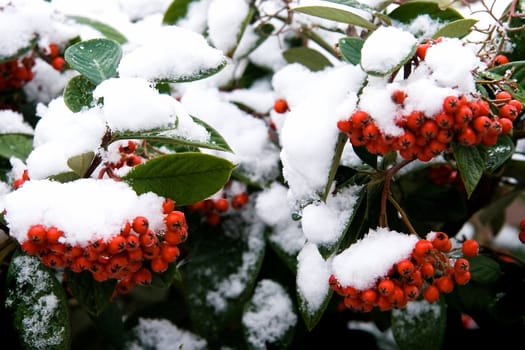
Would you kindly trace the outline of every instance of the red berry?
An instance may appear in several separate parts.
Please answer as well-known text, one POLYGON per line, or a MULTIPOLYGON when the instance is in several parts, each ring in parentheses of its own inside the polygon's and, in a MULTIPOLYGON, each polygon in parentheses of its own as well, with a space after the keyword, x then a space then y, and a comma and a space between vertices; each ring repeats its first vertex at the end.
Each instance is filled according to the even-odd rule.
POLYGON ((434 280, 434 285, 438 288, 440 292, 445 293, 449 293, 453 291, 454 287, 454 280, 448 275, 444 275, 434 280))
POLYGON ((187 225, 184 212, 178 211, 171 211, 165 218, 165 222, 167 230, 170 231, 186 230, 187 229, 187 225))
POLYGON ((454 279, 456 283, 460 285, 464 285, 470 281, 471 277, 471 273, 468 271, 461 273, 454 271, 454 279))
POLYGON ((248 193, 244 192, 243 192, 233 196, 231 200, 231 204, 234 209, 241 209, 242 207, 246 205, 249 199, 248 193))
POLYGON ((460 105, 460 101, 458 97, 456 96, 451 96, 453 95, 445 97, 445 98, 443 102, 443 108, 445 112, 452 115, 453 114, 457 111, 460 105))
POLYGON ((518 112, 515 106, 509 103, 508 103, 500 107, 498 114, 500 118, 507 118, 513 121, 517 118, 518 114, 518 112))
POLYGON ((404 259, 400 261, 399 261, 396 266, 397 272, 402 276, 407 276, 411 275, 415 268, 413 263, 408 259, 404 259))
POLYGON ((473 120, 472 125, 473 129, 477 131, 478 133, 482 135, 486 134, 489 130, 492 124, 492 123, 491 119, 487 116, 485 115, 481 115, 483 116, 479 116, 474 119, 473 120))
POLYGON ((108 242, 107 249, 110 254, 117 254, 125 250, 126 248, 126 238, 120 235, 116 235, 118 236, 115 236, 108 242))
POLYGON ((158 257, 151 260, 151 270, 154 272, 160 273, 166 271, 169 265, 168 262, 167 262, 160 257, 158 257))
POLYGON ((388 296, 392 294, 394 291, 395 285, 393 281, 389 279, 383 279, 378 283, 377 288, 380 294, 384 296, 388 296))
POLYGON ((62 237, 64 232, 53 226, 49 228, 46 233, 46 239, 48 243, 57 243, 60 237, 62 237))
POLYGON ((166 198, 162 205, 163 213, 164 214, 168 214, 172 212, 175 208, 175 203, 172 199, 166 198))
POLYGON ((519 224, 519 230, 521 231, 525 231, 525 219, 522 219, 519 224))
POLYGON ((339 119, 337 123, 337 127, 341 132, 348 133, 352 131, 352 124, 350 120, 350 119, 339 119))
POLYGON ((180 252, 179 248, 176 245, 164 244, 161 247, 160 255, 162 259, 169 263, 170 263, 174 262, 177 258, 179 256, 180 252))
POLYGON ((58 71, 63 71, 66 65, 65 59, 63 57, 57 56, 59 57, 56 57, 51 60, 51 64, 54 69, 58 71))
POLYGON ((215 209, 220 212, 225 212, 227 211, 229 207, 229 203, 227 199, 225 198, 217 198, 219 199, 215 200, 214 205, 215 209))
POLYGON ((509 63, 509 60, 506 55, 500 54, 496 56, 493 61, 493 66, 498 66, 500 65, 509 63))
POLYGON ((507 102, 511 100, 512 99, 512 95, 507 91, 500 91, 496 93, 495 98, 497 101, 502 102, 507 102))
POLYGON ((407 95, 406 94, 404 91, 398 89, 393 92, 391 96, 393 102, 400 105, 404 103, 404 99, 405 100, 407 95))
POLYGON ((277 99, 274 103, 274 110, 278 113, 284 113, 290 110, 287 102, 285 99, 277 99))
POLYGON ((462 252, 464 256, 469 257, 473 257, 479 254, 479 244, 476 240, 472 239, 467 239, 469 240, 465 240, 462 244, 462 252))
POLYGON ((435 302, 439 299, 440 293, 439 289, 435 286, 433 285, 429 285, 423 292, 423 296, 425 300, 426 300, 430 303, 434 303, 435 302))
POLYGON ((433 248, 433 244, 430 241, 423 239, 417 242, 415 246, 413 251, 413 255, 417 258, 423 258, 429 254, 433 248))
POLYGON ((41 244, 45 242, 47 233, 45 228, 43 225, 37 224, 31 226, 28 231, 27 234, 28 239, 32 241, 37 244, 41 244))
POLYGON ((149 228, 149 221, 146 217, 142 216, 139 216, 135 217, 132 223, 132 227, 135 232, 142 235, 143 234, 147 233, 149 228))
POLYGON ((468 260, 464 258, 458 258, 455 263, 454 266, 454 271, 458 273, 462 273, 469 272, 470 266, 470 264, 468 260))
POLYGON ((151 271, 146 268, 142 268, 136 272, 132 277, 133 282, 136 284, 144 285, 146 284, 150 284, 152 280, 152 276, 151 271))
MULTIPOLYGON (((525 244, 525 231, 520 231, 518 235, 518 237, 521 243, 525 244)), ((28 241, 24 242, 27 243, 27 242, 28 241)))
POLYGON ((361 110, 357 110, 351 115, 350 119, 355 130, 356 129, 361 129, 367 124, 371 121, 371 119, 370 115, 366 112, 361 110))
POLYGON ((426 56, 426 53, 428 49, 430 46, 430 44, 426 43, 424 44, 419 44, 416 49, 416 55, 422 60, 424 60, 426 56))

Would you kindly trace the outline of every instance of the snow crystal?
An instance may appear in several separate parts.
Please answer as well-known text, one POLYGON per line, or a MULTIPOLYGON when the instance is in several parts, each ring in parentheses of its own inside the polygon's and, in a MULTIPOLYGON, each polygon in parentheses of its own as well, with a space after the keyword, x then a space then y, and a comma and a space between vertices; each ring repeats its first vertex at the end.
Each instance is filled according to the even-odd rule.
POLYGON ((209 6, 207 19, 209 39, 215 47, 225 52, 229 52, 235 48, 240 30, 243 23, 249 12, 249 3, 245 0, 213 0, 209 6))

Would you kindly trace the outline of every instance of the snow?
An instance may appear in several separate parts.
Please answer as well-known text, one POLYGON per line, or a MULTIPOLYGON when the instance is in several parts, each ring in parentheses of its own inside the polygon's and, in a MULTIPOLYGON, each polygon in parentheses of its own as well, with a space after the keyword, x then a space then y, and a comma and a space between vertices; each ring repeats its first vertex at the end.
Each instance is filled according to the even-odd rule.
POLYGON ((65 232, 61 242, 73 245, 87 246, 87 244, 100 238, 107 240, 118 234, 126 222, 131 221, 137 216, 145 216, 149 221, 150 228, 155 231, 160 231, 164 226, 162 211, 163 198, 151 193, 137 195, 126 183, 109 180, 81 179, 72 182, 64 183, 48 180, 32 180, 25 182, 21 188, 6 195, 0 203, 6 211, 5 218, 10 228, 10 234, 20 242, 27 240, 27 232, 32 224, 42 224, 47 228, 54 226, 65 232), (85 224, 89 219, 89 225, 85 224))
POLYGON ((169 349, 200 350, 208 349, 206 340, 195 334, 180 328, 166 319, 145 318, 141 317, 138 321, 138 324, 131 330, 136 339, 127 343, 125 348, 126 350, 157 349, 169 349))
POLYGON ((32 127, 28 123, 24 121, 23 115, 21 113, 10 110, 0 110, 0 134, 7 134, 16 133, 32 135, 34 131, 32 127))
POLYGON ((364 237, 334 257, 331 263, 331 268, 334 275, 342 286, 351 286, 359 290, 363 290, 373 287, 376 281, 380 278, 386 276, 390 269, 398 262, 403 259, 410 257, 413 249, 418 239, 415 235, 409 235, 384 228, 378 228, 374 230, 372 228, 364 237))
POLYGON ((296 325, 298 316, 294 313, 292 301, 283 287, 278 283, 268 279, 264 279, 259 281, 255 289, 254 294, 248 307, 243 314, 242 319, 242 323, 247 334, 247 341, 255 349, 266 349, 268 345, 274 343, 285 335, 287 331, 296 325))
POLYGON ((370 36, 365 40, 361 52, 361 65, 365 71, 373 73, 387 73, 393 70, 400 62, 404 62, 415 49, 415 45, 417 44, 417 40, 412 34, 394 26, 384 26, 374 30, 370 36))
POLYGON ((209 6, 207 19, 209 39, 215 47, 227 53, 234 49, 237 44, 237 40, 239 36, 243 22, 249 13, 249 5, 247 1, 243 0, 213 0, 209 6))
POLYGON ((156 80, 194 80, 201 74, 209 70, 214 70, 227 63, 221 51, 210 46, 202 35, 186 29, 175 26, 161 26, 157 27, 148 31, 149 35, 143 38, 144 41, 136 43, 134 48, 123 56, 118 67, 119 77, 140 77, 151 81, 156 80))
POLYGON ((329 263, 324 260, 315 244, 307 242, 298 255, 297 259, 298 263, 298 267, 296 280, 298 291, 305 303, 306 310, 312 313, 316 311, 322 306, 328 295, 329 291, 328 281, 330 274, 330 268, 329 263))

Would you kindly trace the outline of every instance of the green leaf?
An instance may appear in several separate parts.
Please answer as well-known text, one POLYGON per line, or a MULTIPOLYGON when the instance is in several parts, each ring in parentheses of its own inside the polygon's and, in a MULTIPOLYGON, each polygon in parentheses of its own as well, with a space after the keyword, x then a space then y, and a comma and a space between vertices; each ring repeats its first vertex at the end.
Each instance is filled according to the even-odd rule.
POLYGON ((32 135, 16 134, 0 134, 0 157, 8 158, 13 157, 20 158, 23 162, 31 152, 33 145, 33 140, 32 135))
POLYGON ((75 273, 66 268, 67 281, 73 295, 89 314, 95 317, 101 315, 110 303, 112 295, 115 289, 116 283, 116 279, 109 279, 102 282, 98 282, 94 280, 90 271, 84 271, 80 273, 75 273))
POLYGON ((177 135, 177 128, 175 127, 161 128, 137 132, 126 131, 122 132, 115 132, 113 135, 113 141, 119 140, 136 139, 145 139, 149 141, 167 144, 193 147, 196 148, 204 148, 228 152, 233 152, 229 145, 219 133, 214 128, 197 117, 191 116, 195 123, 204 127, 210 136, 209 142, 202 142, 188 139, 177 135))
POLYGON ((49 179, 63 183, 74 181, 80 178, 80 176, 74 172, 72 171, 70 172, 66 172, 55 175, 48 177, 48 179, 49 179))
POLYGON ((171 25, 175 24, 180 19, 185 17, 187 13, 189 6, 194 0, 173 0, 165 12, 163 16, 162 24, 167 25, 171 25))
POLYGON ((430 1, 410 1, 402 4, 389 13, 388 16, 393 19, 405 23, 409 23, 421 15, 427 15, 433 19, 445 22, 449 22, 463 19, 463 17, 458 11, 451 7, 447 7, 446 9, 442 9, 438 3, 430 1))
POLYGON ((218 65, 213 67, 203 68, 198 71, 192 72, 190 74, 186 74, 167 79, 168 78, 160 78, 156 80, 156 82, 175 83, 182 83, 195 81, 207 78, 217 73, 223 69, 227 64, 227 62, 224 58, 218 65))
POLYGON ((191 259, 185 264, 180 267, 185 287, 183 291, 184 297, 187 302, 189 316, 197 333, 215 341, 220 341, 221 332, 234 320, 240 318, 245 304, 248 300, 251 294, 264 258, 265 248, 264 233, 264 224, 246 222, 240 213, 231 216, 223 217, 220 227, 209 227, 205 225, 189 225, 188 239, 185 244, 191 253, 191 259))
POLYGON ((348 11, 338 8, 327 6, 317 6, 299 6, 292 8, 292 11, 299 12, 318 17, 339 22, 348 24, 353 25, 367 29, 373 30, 377 27, 373 23, 349 10, 348 11))
POLYGON ((312 71, 319 71, 324 69, 324 68, 332 66, 331 62, 322 54, 317 50, 306 47, 293 47, 284 51, 283 55, 287 63, 299 63, 303 65, 312 71))
POLYGON ((67 164, 78 176, 83 177, 88 169, 91 165, 95 156, 95 152, 88 152, 72 157, 67 160, 67 164))
MULTIPOLYGON (((370 6, 355 0, 326 0, 326 1, 335 3, 359 9, 369 10, 373 9, 370 6)), ((383 2, 389 2, 392 0, 386 0, 383 2)))
POLYGON ((352 146, 355 153, 363 162, 371 166, 372 168, 377 169, 377 155, 370 153, 366 148, 366 146, 352 146))
POLYGON ((26 255, 19 249, 14 252, 7 272, 6 307, 12 314, 13 325, 19 336, 23 348, 32 349, 67 350, 71 348, 71 327, 68 303, 66 295, 60 283, 55 276, 55 272, 42 264, 39 258, 26 255))
POLYGON ((64 57, 68 64, 83 75, 93 83, 98 84, 107 79, 117 75, 117 70, 122 54, 122 49, 119 43, 113 40, 97 38, 80 42, 70 46, 65 50, 64 57))
POLYGON ((471 280, 481 283, 490 283, 495 282, 502 276, 502 272, 499 264, 494 260, 486 256, 480 255, 476 256, 468 259, 470 263, 471 280))
POLYGON ((93 19, 81 16, 68 16, 68 18, 73 20, 78 23, 87 25, 93 28, 98 31, 108 39, 112 39, 121 44, 123 44, 128 41, 126 37, 120 32, 114 28, 107 24, 93 19))
POLYGON ((478 21, 474 19, 461 19, 448 23, 440 28, 433 36, 434 39, 441 37, 462 38, 467 35, 472 31, 472 28, 478 21))
POLYGON ((360 64, 361 56, 361 50, 364 43, 363 39, 355 37, 345 37, 340 39, 339 40, 339 49, 345 60, 355 65, 360 64))
POLYGON ((457 144, 453 144, 453 151, 457 164, 457 166, 469 197, 475 189, 483 174, 486 168, 487 156, 482 147, 468 146, 464 146, 457 144))
POLYGON ((14 54, 7 56, 0 56, 0 64, 14 60, 22 56, 30 51, 36 46, 38 42, 38 38, 35 36, 35 38, 31 39, 29 43, 27 45, 20 48, 14 54))
POLYGON ((138 193, 153 192, 161 196, 173 199, 179 205, 191 204, 206 198, 220 190, 229 179, 235 165, 227 160, 207 154, 195 152, 185 152, 187 153, 170 154, 151 159, 145 163, 132 168, 121 180, 127 182, 138 193))
POLYGON ((67 83, 64 89, 63 96, 64 102, 69 109, 74 112, 79 112, 85 107, 91 107, 93 100, 93 90, 95 89, 96 85, 89 80, 83 75, 78 75, 71 78, 67 83))
POLYGON ((515 151, 515 147, 514 143, 511 138, 507 135, 500 135, 496 144, 492 146, 487 148, 487 154, 488 156, 486 164, 486 169, 488 172, 492 172, 498 169, 502 165, 509 159, 511 158, 515 151))
POLYGON ((125 341, 126 339, 124 329, 124 321, 125 317, 119 307, 117 303, 110 303, 103 311, 100 315, 91 315, 91 321, 97 330, 104 338, 109 343, 113 345, 115 349, 124 349, 125 341))
POLYGON ((256 12, 254 7, 250 6, 247 14, 240 26, 238 31, 236 35, 236 42, 234 46, 230 51, 225 54, 228 55, 226 56, 233 57, 236 50, 245 32, 247 27, 251 22, 255 13, 256 12))
POLYGON ((447 326, 447 319, 446 304, 441 300, 434 303, 429 303, 425 300, 419 301, 411 301, 403 308, 393 309, 391 314, 392 330, 395 340, 400 349, 407 350, 418 350, 422 349, 429 350, 438 350, 442 349, 445 333, 447 326))

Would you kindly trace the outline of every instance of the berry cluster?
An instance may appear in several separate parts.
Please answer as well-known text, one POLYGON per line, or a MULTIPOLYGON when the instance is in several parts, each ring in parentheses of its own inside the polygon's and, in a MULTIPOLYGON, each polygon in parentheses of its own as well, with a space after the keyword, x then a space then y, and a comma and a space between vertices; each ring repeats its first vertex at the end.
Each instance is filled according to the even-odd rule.
POLYGON ((12 90, 21 88, 25 84, 33 79, 33 73, 32 69, 35 63, 34 56, 31 54, 23 57, 2 63, 0 63, 0 91, 12 90))
POLYGON ((98 177, 100 179, 102 179, 106 173, 110 178, 116 178, 118 177, 114 174, 114 170, 119 169, 125 166, 133 167, 142 163, 142 158, 136 153, 137 147, 137 143, 129 139, 126 144, 119 145, 118 151, 120 154, 120 159, 116 162, 107 162, 102 168, 99 172, 98 177))
POLYGON ((41 57, 45 60, 56 70, 62 72, 66 67, 66 62, 64 58, 61 53, 60 47, 56 43, 51 43, 48 47, 42 50, 41 57))
POLYGON ((426 239, 422 239, 417 242, 410 257, 397 262, 391 269, 387 275, 377 280, 373 287, 361 291, 351 286, 342 286, 334 275, 330 275, 329 282, 330 286, 335 292, 344 297, 343 302, 346 307, 356 311, 369 312, 376 306, 382 311, 403 307, 409 302, 421 297, 432 303, 437 301, 442 293, 451 293, 456 285, 465 285, 471 277, 469 260, 465 258, 476 256, 479 251, 479 245, 477 241, 471 239, 463 241, 461 248, 462 256, 454 258, 451 253, 460 249, 452 249, 452 243, 447 234, 443 232, 432 232, 426 239))
POLYGON ((111 279, 117 280, 115 294, 125 294, 131 291, 134 285, 142 285, 151 283, 153 273, 160 273, 168 270, 168 265, 176 260, 180 253, 178 245, 186 240, 188 229, 184 213, 175 209, 175 204, 171 199, 166 199, 163 205, 165 231, 157 232, 150 229, 148 219, 143 216, 137 216, 132 220, 125 223, 120 231, 108 239, 100 239, 90 242, 87 246, 73 245, 65 243, 64 232, 56 227, 46 227, 40 224, 32 225, 27 232, 27 240, 21 242, 21 248, 25 253, 39 257, 46 266, 57 269, 64 268, 76 273, 84 271, 90 271, 94 279, 99 282, 111 279))
MULTIPOLYGON (((513 123, 521 112, 523 107, 522 103, 514 98, 507 91, 502 91, 496 94, 493 106, 498 109, 498 114, 494 115, 491 110, 491 106, 487 101, 479 99, 468 100, 466 96, 447 96, 443 102, 443 109, 438 113, 432 116, 425 115, 422 111, 415 110, 396 119, 395 124, 403 129, 403 133, 396 136, 384 133, 376 124, 372 116, 363 110, 357 110, 347 119, 338 120, 337 126, 340 131, 346 133, 351 144, 355 146, 365 146, 370 153, 383 155, 391 151, 397 151, 405 159, 418 159, 425 162, 449 150, 452 142, 467 146, 483 145, 490 146, 496 144, 499 134, 508 134, 512 131, 513 123)), ((397 89, 392 95, 393 101, 397 104, 402 105, 406 97, 406 92, 397 89)))
POLYGON ((243 192, 234 194, 229 198, 224 195, 219 198, 210 198, 199 201, 188 206, 189 211, 201 214, 209 225, 216 226, 220 224, 221 219, 220 215, 227 212, 230 207, 236 210, 243 208, 248 203, 249 197, 248 192, 243 192))

